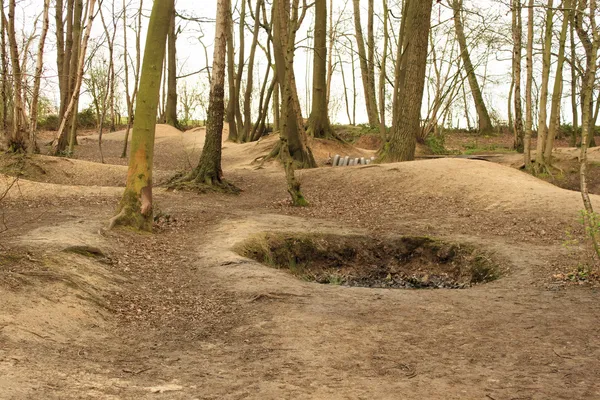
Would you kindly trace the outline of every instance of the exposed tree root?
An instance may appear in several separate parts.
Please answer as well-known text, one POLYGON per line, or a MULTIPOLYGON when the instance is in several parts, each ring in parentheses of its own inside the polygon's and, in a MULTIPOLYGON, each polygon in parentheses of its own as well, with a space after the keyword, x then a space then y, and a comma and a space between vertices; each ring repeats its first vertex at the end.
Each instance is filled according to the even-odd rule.
POLYGON ((166 184, 167 190, 171 191, 178 190, 199 193, 208 193, 215 192, 220 193, 237 194, 241 193, 241 189, 229 182, 221 178, 206 176, 202 179, 195 175, 193 170, 190 172, 181 172, 170 178, 166 184))

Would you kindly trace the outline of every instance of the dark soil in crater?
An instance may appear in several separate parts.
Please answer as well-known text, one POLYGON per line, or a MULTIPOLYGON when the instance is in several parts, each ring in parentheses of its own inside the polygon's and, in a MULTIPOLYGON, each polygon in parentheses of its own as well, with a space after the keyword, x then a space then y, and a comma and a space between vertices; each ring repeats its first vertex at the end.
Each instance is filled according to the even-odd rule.
POLYGON ((237 246, 238 253, 267 265, 288 270, 296 276, 304 280, 325 284, 379 288, 440 288, 459 289, 494 280, 501 276, 501 268, 491 255, 468 244, 450 243, 426 237, 405 236, 389 239, 360 236, 348 236, 317 234, 274 233, 262 233, 251 238, 237 246))

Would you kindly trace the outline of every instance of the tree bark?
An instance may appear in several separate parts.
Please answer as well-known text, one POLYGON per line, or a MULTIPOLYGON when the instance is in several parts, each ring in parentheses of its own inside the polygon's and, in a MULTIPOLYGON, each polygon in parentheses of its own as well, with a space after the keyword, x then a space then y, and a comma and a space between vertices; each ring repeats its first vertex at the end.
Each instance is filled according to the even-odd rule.
POLYGON ((393 126, 390 140, 379 153, 379 161, 395 162, 413 160, 416 146, 416 138, 420 128, 421 105, 422 105, 428 49, 430 23, 432 7, 432 1, 425 1, 408 1, 408 7, 406 17, 406 31, 407 43, 403 51, 398 51, 396 63, 403 63, 402 67, 405 72, 405 76, 403 80, 403 86, 400 90, 403 96, 398 100, 398 122, 393 126))
POLYGON ((328 115, 327 95, 326 91, 327 87, 326 77, 327 73, 327 33, 326 29, 327 25, 327 0, 315 0, 315 18, 314 41, 312 95, 312 105, 311 112, 309 117, 307 133, 311 136, 318 138, 333 138, 328 115))
MULTIPOLYGON (((137 17, 136 38, 135 42, 136 50, 136 59, 135 63, 133 93, 132 93, 128 102, 128 119, 121 158, 125 158, 127 154, 128 143, 130 130, 133 124, 134 116, 134 104, 136 99, 139 83, 141 56, 141 30, 142 26, 141 21, 142 14, 143 0, 140 1, 137 17)), ((126 6, 124 2, 124 40, 126 44, 126 11, 125 13, 126 6)), ((128 64, 126 49, 124 53, 125 65, 128 64)), ((125 70, 127 79, 128 70, 126 66, 125 70)), ((126 91, 129 92, 128 85, 126 91)))
POLYGON ((526 100, 525 121, 524 154, 524 164, 526 169, 529 170, 531 163, 531 142, 533 122, 533 110, 532 97, 533 75, 533 29, 534 21, 533 0, 529 0, 528 5, 527 45, 526 58, 526 83, 525 96, 526 100))
POLYGON ((462 0, 452 0, 451 7, 452 5, 454 16, 454 22, 457 40, 460 46, 461 56, 471 91, 478 117, 479 134, 489 134, 493 132, 493 126, 484 100, 481 91, 470 56, 464 31, 464 25, 462 20, 461 13, 463 3, 462 0))
POLYGON ((316 167, 316 163, 307 143, 306 132, 305 134, 296 87, 294 69, 295 34, 298 27, 298 0, 293 0, 294 4, 290 11, 288 0, 274 0, 273 5, 274 14, 273 19, 273 39, 276 70, 276 74, 280 88, 281 99, 280 126, 281 124, 280 135, 283 139, 281 145, 287 144, 290 156, 294 159, 295 168, 311 168, 316 167))
POLYGON ((543 49, 542 81, 540 89, 539 111, 538 118, 538 129, 535 164, 535 173, 541 173, 546 171, 546 164, 544 156, 544 151, 546 143, 548 130, 547 119, 548 88, 551 63, 552 32, 554 15, 553 4, 553 0, 548 0, 546 15, 546 24, 544 36, 543 49))
MULTIPOLYGON (((362 30, 360 12, 360 0, 353 0, 354 12, 354 20, 356 41, 364 92, 365 102, 369 123, 373 127, 379 127, 380 122, 379 119, 375 88, 374 77, 372 80, 369 65, 369 61, 365 47, 364 39, 362 30)), ((369 43, 371 42, 371 38, 369 37, 369 43)))
POLYGON ((177 68, 176 45, 177 38, 175 18, 175 11, 174 9, 170 18, 168 39, 167 82, 167 98, 165 112, 165 120, 167 124, 178 128, 179 126, 177 115, 177 68))
POLYGON ((172 14, 174 7, 174 0, 154 1, 149 22, 139 87, 139 95, 136 101, 135 115, 126 187, 118 209, 117 215, 111 219, 110 226, 121 225, 130 226, 137 229, 151 231, 153 220, 152 189, 152 170, 154 151, 154 143, 157 111, 165 51, 169 24, 164 23, 172 14))
POLYGON ((44 0, 44 6, 42 16, 43 24, 38 45, 37 57, 33 91, 31 100, 30 113, 29 139, 28 152, 31 153, 35 153, 39 151, 36 140, 37 120, 38 104, 41 80, 41 76, 43 67, 43 58, 45 42, 49 26, 49 14, 50 0, 44 0))
POLYGON ((511 5, 513 22, 513 39, 514 43, 513 54, 513 71, 514 93, 514 108, 515 112, 513 125, 514 133, 514 149, 518 152, 524 152, 524 144, 523 121, 521 97, 521 69, 522 27, 521 8, 522 10, 521 0, 513 0, 511 5))
POLYGON ((227 40, 227 24, 229 5, 229 0, 218 0, 212 72, 206 131, 206 138, 202 153, 198 165, 192 172, 191 177, 197 184, 216 185, 223 183, 221 165, 222 136, 224 109, 224 89, 227 40))
MULTIPOLYGON (((9 4, 8 21, 4 21, 7 27, 13 77, 13 119, 12 134, 9 143, 9 150, 16 152, 24 151, 26 147, 23 130, 24 126, 23 115, 23 108, 24 106, 22 88, 22 75, 15 29, 15 0, 9 0, 9 4)), ((2 9, 2 17, 5 18, 4 13, 2 9)))
POLYGON ((228 85, 228 91, 229 95, 226 118, 229 130, 228 140, 236 142, 238 139, 237 125, 235 120, 236 116, 236 103, 239 108, 239 103, 236 99, 236 85, 235 62, 235 50, 233 38, 233 26, 232 13, 231 9, 228 13, 228 23, 227 30, 228 28, 227 43, 227 63, 228 85))
POLYGON ((544 158, 547 164, 551 164, 552 160, 551 158, 554 145, 554 141, 560 127, 560 104, 562 99, 563 85, 563 70, 565 59, 565 50, 566 40, 570 16, 570 10, 572 7, 572 0, 563 0, 563 18, 559 41, 559 51, 557 61, 554 83, 552 98, 550 118, 550 124, 544 150, 544 158))

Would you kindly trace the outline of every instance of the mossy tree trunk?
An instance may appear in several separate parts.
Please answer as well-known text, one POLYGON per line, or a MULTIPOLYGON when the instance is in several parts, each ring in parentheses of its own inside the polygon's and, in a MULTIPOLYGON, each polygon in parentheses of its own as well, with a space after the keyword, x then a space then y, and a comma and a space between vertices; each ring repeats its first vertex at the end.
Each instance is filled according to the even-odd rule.
POLYGON ((403 83, 399 91, 403 95, 395 102, 398 108, 397 113, 397 121, 392 127, 390 139, 380 152, 378 159, 383 162, 392 162, 413 160, 415 155, 416 139, 420 129, 421 108, 423 97, 428 49, 430 22, 432 7, 432 0, 424 1, 409 1, 406 17, 406 32, 407 42, 402 52, 397 52, 397 63, 402 63, 402 70, 404 74, 404 78, 398 81, 403 83))
POLYGON ((163 22, 168 20, 174 9, 174 0, 162 0, 153 2, 152 11, 150 17, 142 66, 139 89, 136 104, 126 188, 118 208, 118 213, 111 221, 111 226, 120 225, 130 226, 137 229, 151 231, 153 222, 152 189, 152 172, 155 130, 164 58, 169 25, 163 22))
POLYGON ((326 88, 327 90, 327 28, 327 0, 315 0, 315 7, 314 51, 313 60, 312 106, 309 118, 307 133, 312 136, 318 138, 329 138, 333 136, 329 121, 326 88))

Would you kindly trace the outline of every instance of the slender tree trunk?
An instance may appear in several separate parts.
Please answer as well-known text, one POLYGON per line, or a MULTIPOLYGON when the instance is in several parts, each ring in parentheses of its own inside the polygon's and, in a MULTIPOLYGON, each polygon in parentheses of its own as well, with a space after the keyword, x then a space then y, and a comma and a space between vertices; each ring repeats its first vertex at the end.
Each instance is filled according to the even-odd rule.
POLYGON ((386 119, 385 108, 386 104, 385 100, 386 74, 386 67, 388 52, 388 13, 387 0, 383 0, 383 13, 384 11, 383 20, 383 46, 379 79, 379 101, 380 123, 380 132, 383 142, 387 142, 387 136, 386 119))
POLYGON ((7 50, 6 41, 6 27, 4 15, 4 0, 0 0, 0 9, 2 12, 2 17, 0 20, 1 47, 0 51, 2 74, 2 87, 0 87, 2 99, 2 127, 3 133, 6 137, 9 143, 11 134, 8 131, 9 107, 9 91, 8 74, 9 76, 6 48, 7 50))
POLYGON ((598 51, 600 44, 600 35, 597 28, 597 22, 595 18, 596 4, 594 0, 590 1, 589 10, 589 25, 592 28, 586 28, 583 22, 587 4, 587 0, 578 0, 577 9, 575 15, 576 29, 586 53, 586 66, 581 89, 583 110, 582 111, 582 139, 580 157, 580 177, 581 193, 585 210, 584 221, 586 226, 586 230, 591 240, 597 256, 600 258, 600 233, 597 227, 600 223, 598 214, 595 213, 592 205, 587 184, 587 154, 589 137, 594 135, 594 128, 591 123, 592 121, 592 106, 594 90, 594 84, 596 79, 598 51), (591 35, 590 35, 586 29, 591 29, 591 35))
POLYGON ((380 123, 379 119, 377 103, 375 93, 375 81, 370 79, 371 76, 369 66, 364 40, 361 23, 360 12, 360 0, 353 0, 354 12, 354 20, 355 30, 357 49, 359 57, 360 66, 364 92, 365 101, 369 123, 372 127, 378 127, 380 123))
POLYGON ((175 127, 179 126, 177 115, 177 68, 176 45, 177 38, 175 18, 175 11, 174 9, 170 18, 168 38, 167 83, 167 95, 165 111, 165 120, 167 124, 175 127))
MULTIPOLYGON (((24 139, 23 126, 24 128, 23 113, 23 108, 22 75, 17 44, 15 28, 15 0, 9 0, 9 4, 8 21, 4 21, 7 27, 13 77, 13 122, 12 133, 9 145, 10 151, 19 152, 25 150, 26 147, 24 139)), ((2 17, 5 18, 3 9, 2 11, 2 17)))
MULTIPOLYGON (((141 45, 140 40, 142 26, 141 21, 142 14, 143 0, 140 0, 137 16, 136 39, 136 59, 135 63, 133 92, 128 105, 128 119, 122 154, 121 153, 121 158, 125 158, 127 154, 128 143, 130 130, 133 124, 134 118, 134 102, 135 104, 139 84, 141 56, 141 45)), ((124 20, 124 37, 126 37, 126 24, 124 20)), ((124 57, 126 65, 128 62, 126 54, 124 57)), ((124 18, 126 18, 125 7, 126 7, 124 3, 124 18)))
POLYGON ((234 107, 237 122, 238 140, 243 139, 243 116, 241 112, 240 103, 241 90, 243 73, 245 61, 245 29, 246 7, 246 0, 241 0, 241 4, 239 26, 239 33, 238 31, 239 38, 237 46, 238 54, 238 60, 235 91, 236 89, 235 102, 235 109, 234 107))
POLYGON ((524 164, 526 169, 529 169, 531 165, 531 142, 533 122, 532 85, 533 87, 533 29, 534 21, 533 0, 529 0, 528 5, 527 45, 526 58, 526 84, 525 95, 526 99, 525 122, 524 155, 524 164))
POLYGON ((457 40, 460 46, 461 56, 475 105, 478 117, 480 134, 489 134, 493 132, 493 126, 486 106, 481 91, 475 72, 474 68, 471 61, 464 31, 464 26, 461 15, 462 5, 463 4, 462 0, 452 0, 452 6, 454 14, 454 21, 457 40))
MULTIPOLYGON (((57 140, 53 149, 54 154, 57 155, 62 151, 60 147, 60 137, 66 137, 68 130, 68 124, 71 120, 75 125, 77 120, 71 118, 76 111, 83 76, 87 46, 94 16, 94 9, 96 0, 89 0, 87 14, 87 24, 85 33, 78 54, 73 55, 78 61, 78 66, 75 72, 76 75, 71 97, 60 125, 57 135, 59 139, 57 140)), ((71 137, 71 145, 74 145, 75 138, 71 137)))
POLYGON ((570 15, 570 10, 572 7, 572 0, 563 0, 563 20, 559 40, 559 51, 557 61, 554 83, 552 98, 550 118, 550 124, 544 150, 544 160, 550 165, 552 161, 551 157, 554 145, 554 141, 560 127, 560 104, 562 99, 563 85, 563 68, 565 60, 565 47, 570 15))
POLYGON ((405 68, 405 75, 401 89, 402 96, 398 102, 398 121, 392 128, 390 140, 380 152, 378 160, 392 162, 414 160, 416 138, 420 128, 421 107, 425 82, 426 65, 428 52, 429 34, 432 5, 432 1, 408 1, 408 7, 406 17, 406 35, 409 39, 404 52, 398 51, 396 63, 404 62, 405 68))
POLYGON ((162 71, 162 66, 165 56, 166 42, 169 26, 163 22, 169 19, 174 9, 174 0, 154 1, 149 22, 139 87, 139 94, 136 104, 126 188, 118 208, 118 213, 111 221, 110 226, 121 225, 131 226, 137 229, 151 231, 153 220, 152 189, 152 170, 154 151, 154 143, 157 111, 162 71))
POLYGON ((250 54, 248 62, 248 66, 246 84, 243 106, 244 118, 242 139, 244 142, 251 141, 250 131, 252 126, 251 113, 251 105, 253 86, 254 63, 260 25, 259 22, 259 15, 262 3, 262 0, 257 0, 254 16, 255 23, 253 29, 253 37, 250 49, 250 54))
POLYGON ((546 161, 544 157, 544 151, 548 134, 547 115, 548 90, 551 61, 552 33, 554 13, 553 6, 553 0, 548 0, 546 15, 546 24, 544 37, 542 75, 542 81, 540 91, 539 111, 538 120, 538 134, 536 152, 536 160, 535 172, 538 173, 544 172, 546 168, 546 161))
POLYGON ((571 56, 570 58, 571 62, 570 66, 571 76, 571 97, 572 119, 572 127, 573 129, 569 139, 569 147, 577 147, 577 139, 579 135, 578 115, 577 96, 577 75, 575 67, 576 57, 575 34, 574 12, 572 12, 570 18, 570 46, 571 56))
POLYGON ((31 154, 39 151, 36 140, 37 121, 38 103, 43 65, 43 58, 45 41, 49 27, 49 14, 50 0, 44 0, 44 6, 42 15, 43 22, 42 31, 39 38, 37 57, 33 91, 31 102, 30 120, 31 119, 30 125, 28 150, 31 154))
POLYGON ((523 121, 521 97, 521 61, 522 35, 521 0, 513 0, 512 4, 513 30, 513 39, 514 43, 513 56, 513 71, 514 93, 514 108, 515 112, 514 123, 514 149, 520 152, 524 152, 524 142, 523 121))
POLYGON ((236 114, 236 103, 239 108, 239 103, 236 99, 236 86, 235 61, 235 50, 233 38, 233 28, 232 13, 231 9, 228 13, 228 20, 227 51, 227 65, 229 97, 227 109, 226 119, 228 123, 229 132, 228 136, 228 140, 233 141, 238 141, 238 135, 236 121, 235 122, 236 114))
POLYGON ((326 87, 327 47, 327 34, 326 30, 327 24, 327 0, 315 0, 315 19, 314 42, 313 67, 312 107, 308 123, 307 133, 311 136, 318 138, 331 138, 333 135, 329 122, 326 87))

